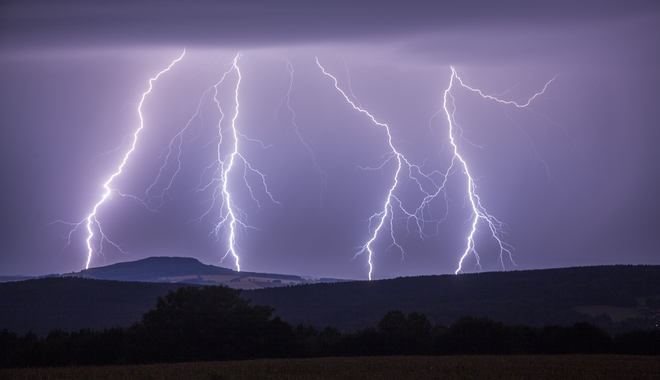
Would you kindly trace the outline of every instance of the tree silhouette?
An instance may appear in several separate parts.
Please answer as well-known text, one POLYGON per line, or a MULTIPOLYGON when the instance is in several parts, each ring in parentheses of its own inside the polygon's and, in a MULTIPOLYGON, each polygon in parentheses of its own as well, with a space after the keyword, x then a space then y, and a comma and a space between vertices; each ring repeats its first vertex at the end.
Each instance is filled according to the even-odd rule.
POLYGON ((241 291, 222 286, 209 286, 205 287, 186 287, 170 292, 164 297, 159 298, 155 308, 145 313, 138 328, 143 339, 148 342, 149 352, 145 352, 147 361, 158 360, 172 361, 193 360, 204 360, 257 357, 264 355, 266 346, 270 319, 273 309, 265 306, 249 306, 249 301, 239 297, 241 291))

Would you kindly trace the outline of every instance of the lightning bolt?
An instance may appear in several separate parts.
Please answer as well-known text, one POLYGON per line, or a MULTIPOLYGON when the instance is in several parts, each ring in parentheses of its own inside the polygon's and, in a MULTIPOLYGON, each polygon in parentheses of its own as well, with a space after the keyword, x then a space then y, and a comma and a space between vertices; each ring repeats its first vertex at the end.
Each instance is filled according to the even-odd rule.
POLYGON ((367 116, 375 124, 383 128, 387 133, 390 152, 384 162, 376 168, 362 168, 366 169, 381 169, 392 159, 397 164, 392 183, 389 189, 381 210, 373 214, 367 220, 371 231, 371 236, 354 257, 367 252, 369 269, 368 278, 372 280, 374 251, 372 246, 383 229, 389 228, 391 243, 387 248, 397 247, 404 254, 403 247, 398 243, 394 234, 393 217, 394 207, 402 211, 409 222, 415 223, 421 238, 428 236, 424 231, 425 224, 429 222, 425 217, 432 201, 443 195, 447 211, 443 218, 434 222, 439 224, 448 218, 450 200, 447 194, 447 186, 450 176, 459 168, 466 177, 465 189, 466 197, 471 210, 470 231, 466 239, 466 247, 460 258, 456 274, 461 272, 464 259, 471 253, 475 256, 479 268, 480 258, 476 249, 475 236, 480 221, 485 222, 500 251, 499 260, 504 270, 504 256, 507 255, 510 261, 515 265, 512 252, 513 248, 505 241, 504 224, 486 210, 477 191, 476 183, 470 172, 467 162, 459 151, 458 138, 465 140, 461 130, 454 118, 456 109, 452 92, 455 82, 485 99, 520 108, 526 108, 538 97, 545 93, 548 86, 555 80, 556 76, 547 82, 541 91, 537 92, 525 102, 519 102, 504 100, 492 95, 484 94, 481 90, 468 86, 458 75, 455 69, 451 67, 452 73, 448 87, 444 92, 442 110, 437 112, 433 117, 444 111, 448 126, 448 139, 453 151, 451 162, 445 171, 433 171, 425 174, 420 166, 412 164, 395 146, 393 137, 389 126, 379 121, 359 104, 351 90, 350 95, 340 88, 336 77, 327 72, 316 57, 316 63, 325 75, 333 80, 335 89, 339 91, 347 103, 355 110, 367 116), (424 196, 413 211, 406 210, 395 193, 404 168, 407 168, 408 178, 414 181, 424 196), (430 184, 432 190, 426 190, 430 184), (425 180, 426 185, 421 184, 425 180))
POLYGON ((394 140, 389 126, 385 123, 380 122, 370 113, 360 106, 353 94, 349 97, 345 91, 340 88, 336 77, 326 71, 319 61, 317 56, 316 62, 322 73, 333 80, 335 89, 338 90, 348 104, 355 110, 365 115, 375 124, 383 128, 387 134, 390 151, 382 164, 375 168, 364 168, 362 169, 375 170, 381 169, 391 160, 395 160, 397 165, 393 178, 392 184, 388 190, 386 198, 380 211, 373 214, 367 219, 371 231, 371 236, 354 257, 366 253, 368 258, 367 261, 369 269, 368 276, 370 281, 372 278, 374 262, 373 261, 374 251, 372 245, 376 240, 383 229, 388 228, 390 232, 391 243, 385 250, 395 247, 402 253, 402 260, 405 253, 403 247, 398 243, 394 234, 393 217, 393 205, 400 209, 410 218, 414 218, 420 228, 420 234, 422 234, 422 225, 424 222, 423 218, 419 218, 417 212, 410 213, 404 209, 400 200, 396 197, 395 192, 400 182, 399 178, 404 166, 408 168, 409 178, 415 181, 421 191, 428 196, 431 195, 424 191, 418 177, 412 176, 414 171, 430 180, 430 176, 422 174, 419 167, 410 163, 403 154, 398 151, 394 145, 394 140), (371 229, 374 224, 375 228, 371 229))
POLYGON ((546 89, 557 77, 557 75, 546 83, 541 91, 537 92, 524 103, 504 100, 492 95, 485 94, 480 90, 469 86, 463 81, 452 65, 449 86, 444 90, 443 103, 443 109, 446 117, 448 128, 448 138, 453 150, 453 155, 451 163, 444 175, 447 179, 455 164, 459 166, 466 178, 465 189, 471 210, 471 220, 470 231, 466 239, 466 247, 460 258, 455 274, 461 273, 463 262, 469 254, 474 254, 476 265, 480 268, 480 258, 476 249, 475 236, 480 221, 484 222, 498 246, 499 250, 499 260, 504 270, 504 255, 506 254, 511 262, 515 265, 512 252, 512 247, 504 241, 504 223, 489 213, 483 205, 477 191, 476 183, 470 172, 467 162, 460 152, 457 142, 457 135, 462 135, 461 130, 455 120, 454 115, 456 111, 455 100, 451 92, 455 82, 485 99, 491 100, 506 105, 510 105, 520 108, 526 108, 539 96, 545 93, 546 89))
POLYGON ((147 96, 151 93, 154 84, 161 76, 169 71, 177 63, 182 60, 185 54, 185 48, 181 55, 169 64, 168 67, 159 72, 157 75, 149 80, 149 87, 142 95, 137 109, 139 117, 139 126, 132 135, 132 141, 129 149, 127 150, 115 172, 111 174, 102 186, 105 191, 98 202, 93 206, 92 210, 85 219, 77 223, 58 221, 75 227, 69 232, 67 245, 71 244, 72 235, 81 225, 85 225, 87 232, 86 245, 88 253, 85 268, 88 269, 93 255, 95 251, 102 255, 104 241, 110 244, 125 254, 119 245, 110 240, 104 232, 98 217, 99 208, 110 198, 113 192, 125 197, 130 197, 142 205, 147 206, 141 199, 130 195, 121 193, 119 190, 111 188, 111 184, 115 178, 121 174, 131 155, 135 151, 139 135, 145 126, 142 108, 147 96), (98 240, 98 249, 95 248, 94 240, 95 236, 95 229, 101 237, 98 240))
MULTIPOLYGON (((145 125, 142 108, 156 81, 186 55, 185 49, 182 54, 150 80, 148 88, 142 95, 138 107, 139 125, 133 134, 126 138, 132 141, 118 166, 102 185, 104 192, 89 214, 79 223, 65 223, 73 227, 68 236, 70 244, 73 233, 83 225, 87 231, 86 245, 88 254, 85 268, 89 268, 93 253, 102 254, 104 242, 123 252, 119 245, 110 240, 104 232, 98 217, 99 209, 115 194, 131 198, 152 211, 158 211, 167 196, 172 197, 170 188, 181 167, 182 146, 184 135, 197 117, 202 117, 202 107, 208 101, 212 102, 219 115, 216 126, 218 135, 209 144, 217 143, 214 161, 204 169, 196 192, 212 191, 210 205, 197 220, 201 221, 219 211, 211 232, 218 240, 223 229, 227 235, 227 247, 220 261, 232 258, 236 269, 240 271, 238 232, 256 228, 248 223, 247 213, 240 207, 236 197, 236 181, 242 174, 242 183, 257 207, 262 207, 250 177, 258 177, 258 185, 273 203, 282 206, 269 191, 265 175, 251 164, 242 152, 243 143, 259 143, 263 148, 267 148, 261 141, 250 138, 241 132, 238 124, 242 75, 239 65, 241 53, 237 54, 219 80, 204 91, 193 114, 183 128, 170 141, 166 149, 165 160, 152 184, 148 187, 143 199, 125 194, 111 187, 112 183, 122 172, 137 145, 138 138, 145 125), (221 87, 229 76, 235 77, 231 100, 224 99, 231 111, 225 113, 220 97, 221 87), (153 195, 166 167, 174 166, 173 173, 161 191, 153 195), (203 186, 203 178, 212 172, 211 180, 203 186)), ((484 206, 466 159, 460 148, 460 140, 469 143, 463 136, 463 131, 454 118, 458 108, 452 91, 460 86, 484 99, 519 108, 528 108, 534 100, 543 95, 556 76, 547 82, 542 89, 524 102, 505 100, 498 96, 486 94, 464 82, 453 66, 448 85, 443 94, 442 108, 433 117, 444 113, 448 127, 446 140, 451 145, 452 157, 446 170, 425 173, 421 167, 410 162, 396 146, 396 141, 389 125, 378 120, 359 103, 351 88, 348 66, 344 60, 348 81, 348 91, 342 90, 336 77, 329 73, 316 57, 316 63, 323 74, 332 80, 335 88, 352 108, 386 132, 389 150, 378 167, 358 167, 364 170, 384 170, 386 166, 395 164, 396 168, 381 207, 367 218, 369 237, 353 257, 367 255, 368 277, 371 281, 374 270, 374 242, 388 230, 387 237, 391 243, 384 250, 397 249, 405 259, 404 249, 395 236, 394 212, 402 212, 410 233, 410 225, 416 227, 422 239, 428 236, 425 231, 426 223, 440 223, 448 218, 450 201, 446 191, 450 176, 460 170, 465 177, 464 189, 466 202, 470 209, 470 229, 455 274, 461 273, 465 258, 471 254, 475 257, 477 266, 481 268, 479 255, 476 248, 475 236, 481 222, 485 225, 499 248, 499 261, 505 270, 504 256, 514 264, 513 247, 506 242, 505 224, 488 212, 484 206), (397 196, 398 189, 404 181, 412 181, 421 192, 422 198, 414 209, 407 210, 397 196), (428 219, 431 202, 443 195, 447 211, 441 220, 428 219)), ((287 61, 290 80, 287 92, 280 102, 290 112, 293 131, 311 156, 312 162, 321 179, 322 190, 326 188, 327 175, 318 164, 314 152, 299 131, 290 97, 294 82, 294 67, 287 61)))
POLYGON ((243 164, 243 181, 253 201, 260 207, 260 203, 255 195, 248 179, 249 173, 258 175, 265 193, 273 203, 282 206, 269 191, 264 174, 252 166, 240 150, 239 143, 241 139, 251 142, 258 142, 262 147, 266 147, 261 141, 249 138, 240 132, 237 126, 240 105, 239 98, 242 75, 238 63, 241 56, 240 51, 233 60, 230 69, 223 74, 221 78, 213 87, 213 101, 220 115, 217 125, 218 133, 218 142, 215 161, 207 169, 215 168, 214 176, 209 183, 197 190, 198 192, 213 188, 212 203, 205 213, 200 216, 199 221, 213 212, 220 197, 220 217, 212 232, 217 238, 223 226, 228 229, 228 239, 227 248, 221 262, 231 255, 233 259, 236 270, 240 272, 240 259, 238 254, 237 237, 238 228, 246 229, 257 229, 247 223, 247 215, 238 205, 235 201, 229 186, 232 181, 232 173, 237 164, 243 164), (235 72, 237 78, 233 93, 233 113, 227 130, 223 130, 222 125, 225 115, 218 98, 219 87, 231 72, 235 72), (231 137, 227 143, 231 144, 229 154, 223 154, 222 149, 225 139, 225 132, 231 137))

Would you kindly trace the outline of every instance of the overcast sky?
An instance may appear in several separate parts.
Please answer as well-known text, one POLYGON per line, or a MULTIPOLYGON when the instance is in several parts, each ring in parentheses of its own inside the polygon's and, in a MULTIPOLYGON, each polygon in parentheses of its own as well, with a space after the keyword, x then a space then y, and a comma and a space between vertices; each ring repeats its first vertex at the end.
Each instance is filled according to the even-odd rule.
MULTIPOLYGON (((234 268, 234 259, 224 257, 230 239, 225 227, 211 234, 223 211, 211 188, 214 161, 231 153, 230 119, 235 115, 234 92, 239 77, 235 68, 218 87, 217 104, 208 90, 228 71, 237 52, 241 51, 238 127, 240 155, 265 177, 249 171, 244 179, 241 159, 227 185, 249 228, 237 230, 236 247, 242 270, 315 276, 366 279, 369 271, 366 253, 355 256, 375 232, 367 219, 382 210, 396 171, 385 129, 351 106, 315 62, 315 56, 353 101, 390 128, 394 148, 425 173, 444 173, 452 163, 449 125, 441 107, 454 67, 466 84, 507 101, 524 102, 557 77, 526 109, 498 103, 454 84, 451 93, 457 146, 476 182, 478 194, 488 212, 506 224, 503 237, 514 253, 502 261, 486 224, 480 221, 475 238, 481 269, 471 254, 464 260, 463 271, 527 269, 607 264, 660 264, 656 238, 660 226, 659 173, 660 5, 654 1, 408 1, 388 4, 372 1, 152 1, 100 2, 70 1, 7 1, 0 5, 0 86, 2 138, 0 142, 0 275, 63 273, 84 269, 87 259, 85 225, 70 234, 71 224, 84 221, 104 193, 103 184, 117 169, 139 124, 138 105, 152 78, 186 51, 185 56, 155 82, 143 105, 144 127, 123 171, 110 185, 116 192, 97 209, 98 220, 109 239, 123 248, 124 254, 105 241, 101 256, 97 227, 90 267, 160 255, 194 257, 205 263, 234 268), (218 150, 219 103, 224 114, 222 144, 218 150), (141 199, 158 214, 116 191, 141 199), (255 202, 245 183, 252 185, 255 202)), ((454 272, 465 249, 471 218, 465 173, 457 166, 447 179, 447 193, 429 204, 422 233, 398 208, 373 242, 373 278, 454 272), (391 243, 391 232, 404 252, 391 243)), ((414 210, 424 196, 404 169, 394 194, 406 210, 414 210)))

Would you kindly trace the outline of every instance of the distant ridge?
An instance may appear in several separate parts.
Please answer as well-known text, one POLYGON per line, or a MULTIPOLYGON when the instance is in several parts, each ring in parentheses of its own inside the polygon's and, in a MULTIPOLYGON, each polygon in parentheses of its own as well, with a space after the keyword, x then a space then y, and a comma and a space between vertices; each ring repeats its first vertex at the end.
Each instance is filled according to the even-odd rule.
POLYGON ((118 263, 106 266, 88 269, 72 274, 73 276, 96 279, 124 281, 159 282, 171 282, 163 279, 185 275, 199 276, 202 275, 235 275, 238 273, 230 269, 211 265, 204 264, 196 259, 187 257, 151 257, 135 261, 118 263))
POLYGON ((352 331, 375 325, 388 310, 423 313, 436 323, 451 324, 462 316, 486 317, 509 324, 521 324, 539 326, 550 324, 568 325, 585 320, 595 323, 612 332, 620 332, 638 328, 657 328, 660 323, 660 265, 613 265, 466 274, 405 277, 373 281, 364 281, 243 291, 242 296, 258 304, 265 304, 275 308, 275 314, 291 324, 305 323, 321 327, 330 325, 345 331, 352 331))
POLYGON ((15 276, 0 276, 0 283, 7 282, 20 281, 37 278, 38 277, 32 276, 13 275, 15 276))
POLYGON ((239 289, 256 289, 325 282, 340 282, 346 280, 334 279, 314 279, 304 278, 300 276, 251 272, 239 272, 231 269, 204 264, 193 258, 185 257, 150 257, 136 261, 119 263, 101 267, 97 267, 63 275, 65 277, 79 277, 91 279, 105 280, 193 284, 208 285, 224 285, 239 289))

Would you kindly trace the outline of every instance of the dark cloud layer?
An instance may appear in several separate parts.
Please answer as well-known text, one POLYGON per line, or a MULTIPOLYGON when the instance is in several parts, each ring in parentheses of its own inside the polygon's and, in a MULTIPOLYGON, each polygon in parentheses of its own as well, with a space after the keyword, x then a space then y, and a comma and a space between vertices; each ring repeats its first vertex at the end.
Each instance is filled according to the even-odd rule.
POLYGON ((435 1, 417 0, 382 2, 378 1, 202 1, 69 1, 56 2, 40 1, 5 1, 0 16, 3 31, 1 39, 3 46, 14 48, 51 48, 71 44, 91 47, 106 46, 142 46, 146 44, 231 46, 238 47, 315 42, 330 40, 386 40, 404 35, 438 31, 445 32, 475 28, 487 30, 547 27, 563 28, 578 25, 657 14, 659 5, 652 0, 614 1, 565 0, 557 1, 528 1, 524 0, 490 1, 477 0, 463 1, 435 1))

